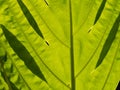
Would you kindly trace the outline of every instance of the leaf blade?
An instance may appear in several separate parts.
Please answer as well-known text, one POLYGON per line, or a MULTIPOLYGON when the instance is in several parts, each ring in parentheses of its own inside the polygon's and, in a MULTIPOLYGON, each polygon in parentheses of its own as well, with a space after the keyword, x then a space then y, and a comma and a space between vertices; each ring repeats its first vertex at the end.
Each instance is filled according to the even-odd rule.
POLYGON ((32 15, 26 6, 22 1, 23 0, 17 0, 18 3, 22 11, 29 23, 32 27, 37 33, 38 35, 44 39, 44 37, 40 29, 39 28, 39 27, 37 23, 32 15))
POLYGON ((120 15, 119 15, 116 20, 107 38, 105 42, 101 52, 98 60, 95 68, 96 68, 100 65, 107 54, 114 40, 118 30, 120 21, 120 15))
POLYGON ((1 25, 1 27, 3 31, 5 36, 9 43, 12 48, 21 59, 22 60, 23 60, 26 66, 36 75, 44 81, 47 82, 39 67, 37 65, 33 58, 27 50, 22 44, 18 39, 17 41, 17 39, 12 33, 8 31, 6 27, 3 25, 1 25))

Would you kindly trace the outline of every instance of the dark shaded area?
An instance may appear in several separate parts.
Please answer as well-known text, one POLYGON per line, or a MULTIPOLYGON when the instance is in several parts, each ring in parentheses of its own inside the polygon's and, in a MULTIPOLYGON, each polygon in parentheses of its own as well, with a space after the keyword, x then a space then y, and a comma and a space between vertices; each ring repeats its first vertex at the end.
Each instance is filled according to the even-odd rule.
POLYGON ((41 37, 44 39, 44 38, 41 31, 40 30, 37 24, 37 23, 32 15, 28 9, 22 1, 23 0, 17 0, 18 3, 22 11, 29 23, 32 27, 39 35, 41 37))
POLYGON ((43 1, 45 2, 47 6, 49 6, 48 2, 45 0, 43 1))
MULTIPOLYGON (((17 0, 18 3, 22 11, 29 23, 39 36, 44 39, 44 37, 39 27, 38 26, 38 25, 34 18, 28 9, 22 1, 23 0, 17 0)), ((49 45, 48 42, 46 41, 44 41, 48 43, 45 44, 49 45)), ((49 4, 47 2, 44 3, 49 4)))
POLYGON ((35 61, 28 51, 27 50, 22 43, 18 40, 17 39, 12 33, 8 31, 4 25, 1 25, 1 27, 6 38, 12 48, 16 53, 19 57, 31 71, 40 78, 44 81, 47 82, 39 67, 37 65, 35 61))
POLYGON ((7 54, 6 52, 4 56, 0 56, 0 63, 3 63, 7 61, 7 54))
POLYGON ((9 90, 13 89, 11 90, 19 90, 10 80, 6 73, 5 69, 4 68, 4 64, 7 60, 7 53, 5 53, 5 55, 0 57, 0 70, 2 71, 0 71, 3 78, 7 85, 8 85, 9 89, 9 90))
MULTIPOLYGON (((95 20, 93 25, 95 25, 101 15, 104 8, 107 0, 103 0, 100 6, 96 15, 95 20)), ((91 29, 89 29, 88 32, 89 34, 91 31, 91 29)))
POLYGON ((120 21, 120 13, 116 20, 107 38, 104 44, 101 52, 97 63, 96 66, 96 68, 100 65, 107 54, 114 40, 118 30, 120 21))
POLYGON ((49 47, 49 44, 46 40, 45 42, 49 47))
POLYGON ((7 84, 9 88, 9 90, 12 90, 10 89, 15 90, 19 90, 10 80, 5 71, 2 72, 1 70, 1 74, 4 79, 4 80, 7 84))
POLYGON ((116 89, 116 90, 120 90, 120 80, 116 89))
POLYGON ((94 24, 97 22, 105 6, 107 0, 103 0, 99 8, 95 18, 94 24))

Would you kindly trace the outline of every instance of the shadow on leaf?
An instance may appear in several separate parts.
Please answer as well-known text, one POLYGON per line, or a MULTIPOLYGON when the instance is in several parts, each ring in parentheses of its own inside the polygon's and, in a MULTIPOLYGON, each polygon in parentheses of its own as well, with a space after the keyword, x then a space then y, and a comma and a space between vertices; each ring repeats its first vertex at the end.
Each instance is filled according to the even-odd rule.
POLYGON ((4 25, 1 25, 1 27, 6 38, 8 42, 12 48, 23 62, 24 62, 28 69, 29 68, 32 72, 33 73, 43 80, 43 81, 47 82, 45 78, 40 69, 33 58, 24 46, 13 34, 9 31, 8 30, 4 25))
POLYGON ((120 21, 120 13, 114 24, 106 40, 104 44, 101 52, 97 63, 96 66, 96 68, 100 65, 107 54, 114 40, 118 30, 120 21))

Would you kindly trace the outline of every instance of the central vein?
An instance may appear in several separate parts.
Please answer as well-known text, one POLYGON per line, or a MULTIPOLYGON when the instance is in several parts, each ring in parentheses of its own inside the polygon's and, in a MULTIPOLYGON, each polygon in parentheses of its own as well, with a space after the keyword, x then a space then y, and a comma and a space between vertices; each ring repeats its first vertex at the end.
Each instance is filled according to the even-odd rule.
POLYGON ((74 50, 73 37, 73 27, 72 14, 72 9, 71 0, 69 0, 69 8, 70 22, 70 47, 71 45, 70 50, 70 56, 71 66, 70 71, 71 69, 71 90, 75 90, 75 80, 74 67, 74 50))

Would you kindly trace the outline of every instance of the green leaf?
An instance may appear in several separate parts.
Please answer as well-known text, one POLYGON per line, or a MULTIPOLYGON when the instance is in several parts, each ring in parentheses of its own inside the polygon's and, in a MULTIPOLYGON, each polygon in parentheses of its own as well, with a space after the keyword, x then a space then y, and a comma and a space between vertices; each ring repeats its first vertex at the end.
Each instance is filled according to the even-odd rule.
POLYGON ((44 38, 35 20, 34 19, 34 18, 30 12, 22 1, 23 0, 17 0, 17 1, 20 6, 20 7, 28 21, 35 31, 44 39, 44 38))
POLYGON ((96 65, 96 68, 100 65, 105 57, 111 46, 114 40, 118 30, 120 21, 120 15, 119 15, 114 24, 106 40, 106 42, 105 42, 102 50, 98 61, 96 65))
POLYGON ((46 82, 47 82, 39 67, 37 65, 35 61, 28 51, 27 50, 21 43, 18 39, 17 41, 17 39, 12 33, 8 31, 4 25, 1 25, 1 27, 5 35, 5 36, 9 43, 12 48, 20 58, 20 59, 24 61, 25 65, 35 74, 40 78, 46 82))
POLYGON ((7 90, 11 87, 20 90, 115 90, 120 80, 120 27, 120 0, 0 0, 0 22, 1 26, 0 31, 0 54, 3 58, 6 53, 7 57, 2 65, 4 65, 4 71, 6 72, 5 76, 2 68, 0 78, 0 89, 4 89, 7 90), (8 79, 4 79, 6 75, 8 79), (48 43, 48 45, 45 44, 48 43))
POLYGON ((19 90, 10 80, 6 74, 6 72, 4 68, 3 67, 3 71, 1 71, 1 74, 7 84, 9 88, 9 90, 19 90))
POLYGON ((100 6, 95 19, 94 24, 97 22, 105 6, 107 0, 103 0, 101 4, 101 6, 100 6))

